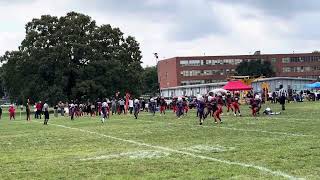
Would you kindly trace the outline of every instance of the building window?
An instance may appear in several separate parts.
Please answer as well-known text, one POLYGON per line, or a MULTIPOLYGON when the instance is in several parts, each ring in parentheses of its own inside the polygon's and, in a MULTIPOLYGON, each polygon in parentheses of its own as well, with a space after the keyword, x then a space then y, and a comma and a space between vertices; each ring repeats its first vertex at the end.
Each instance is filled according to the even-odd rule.
POLYGON ((181 60, 180 63, 181 66, 188 66, 189 65, 189 61, 187 60, 181 60))
POLYGON ((277 58, 272 58, 271 61, 272 63, 276 63, 277 62, 277 58))
POLYGON ((283 67, 283 72, 291 72, 291 68, 289 67, 283 67))
POLYGON ((181 85, 183 86, 188 85, 203 84, 205 83, 205 80, 192 80, 188 81, 181 81, 181 85))
POLYGON ((200 66, 201 65, 201 61, 199 60, 189 60, 189 65, 192 66, 200 66))
POLYGON ((309 66, 307 66, 304 68, 306 72, 310 72, 311 71, 311 67, 309 66))
POLYGON ((290 58, 282 58, 282 63, 289 63, 290 62, 290 58))

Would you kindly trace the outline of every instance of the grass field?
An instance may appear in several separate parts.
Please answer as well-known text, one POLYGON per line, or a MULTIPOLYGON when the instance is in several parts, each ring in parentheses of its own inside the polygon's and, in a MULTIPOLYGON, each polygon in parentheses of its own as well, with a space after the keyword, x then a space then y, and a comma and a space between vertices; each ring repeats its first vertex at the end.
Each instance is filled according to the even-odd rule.
MULTIPOLYGON (((0 121, 0 179, 294 179, 298 178, 307 179, 320 179, 320 103, 292 103, 287 106, 287 111, 280 115, 271 117, 261 116, 255 119, 250 117, 248 106, 241 106, 244 117, 223 116, 224 123, 220 125, 215 125, 211 119, 206 121, 203 126, 199 126, 194 111, 178 121, 171 112, 161 118, 159 114, 153 117, 147 113, 142 113, 137 121, 131 116, 114 116, 105 124, 101 124, 98 118, 83 117, 72 122, 69 118, 54 118, 52 114, 48 126, 43 126, 41 120, 32 120, 32 124, 18 118, 10 123, 6 113, 0 121)), ((271 106, 274 111, 279 111, 281 106, 271 106)))

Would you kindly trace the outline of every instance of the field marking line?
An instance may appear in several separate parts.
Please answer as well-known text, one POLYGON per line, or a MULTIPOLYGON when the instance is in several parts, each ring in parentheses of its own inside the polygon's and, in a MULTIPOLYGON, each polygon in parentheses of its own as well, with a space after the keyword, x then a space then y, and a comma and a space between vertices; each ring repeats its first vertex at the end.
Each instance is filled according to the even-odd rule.
POLYGON ((291 180, 302 179, 285 173, 280 171, 274 171, 265 167, 249 164, 239 162, 235 162, 211 157, 201 155, 197 155, 192 153, 187 152, 173 149, 167 147, 152 145, 132 140, 124 139, 112 136, 99 133, 82 129, 78 128, 75 128, 57 124, 54 124, 50 123, 50 125, 51 125, 63 128, 68 129, 74 130, 90 134, 96 135, 101 137, 105 137, 111 139, 128 143, 151 148, 179 154, 186 155, 196 158, 200 159, 213 161, 230 165, 235 165, 244 167, 248 168, 252 168, 258 170, 262 172, 269 173, 276 176, 280 176, 291 180))

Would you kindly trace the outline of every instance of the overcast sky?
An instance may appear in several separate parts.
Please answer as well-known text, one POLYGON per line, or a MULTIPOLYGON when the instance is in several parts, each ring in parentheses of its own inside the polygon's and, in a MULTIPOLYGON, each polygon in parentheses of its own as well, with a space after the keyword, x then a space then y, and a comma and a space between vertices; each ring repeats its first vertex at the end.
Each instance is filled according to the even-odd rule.
POLYGON ((27 22, 44 14, 59 16, 65 15, 69 11, 81 12, 90 16, 100 24, 110 24, 115 27, 119 27, 125 34, 135 36, 140 44, 143 57, 144 66, 156 64, 153 53, 158 52, 161 59, 177 56, 202 55, 216 55, 247 54, 252 53, 256 50, 260 50, 264 53, 275 53, 310 52, 314 50, 320 50, 320 10, 320 0, 199 0, 0 0, 0 55, 9 50, 16 50, 24 38, 25 32, 24 27, 27 22))

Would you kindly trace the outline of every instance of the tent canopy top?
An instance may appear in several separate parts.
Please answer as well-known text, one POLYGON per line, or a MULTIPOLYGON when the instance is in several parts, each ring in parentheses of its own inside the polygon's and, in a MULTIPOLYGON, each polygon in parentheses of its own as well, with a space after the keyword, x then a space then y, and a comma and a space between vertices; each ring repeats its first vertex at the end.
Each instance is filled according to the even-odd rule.
POLYGON ((223 88, 223 89, 231 91, 240 91, 251 90, 252 88, 252 87, 247 85, 242 82, 243 81, 237 80, 239 81, 229 81, 223 88))

